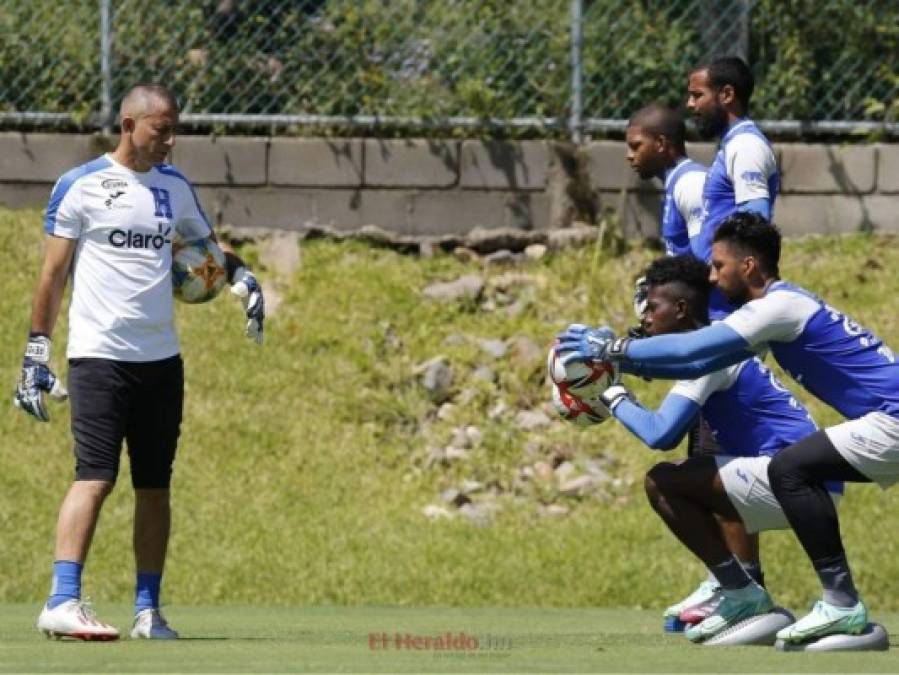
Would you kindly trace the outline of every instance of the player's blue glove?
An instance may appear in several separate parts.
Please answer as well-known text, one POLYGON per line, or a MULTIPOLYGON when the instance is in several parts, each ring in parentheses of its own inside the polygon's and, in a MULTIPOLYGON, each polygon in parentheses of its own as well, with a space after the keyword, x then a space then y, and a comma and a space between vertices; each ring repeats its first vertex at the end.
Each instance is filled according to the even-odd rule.
POLYGON ((21 377, 16 387, 14 398, 14 405, 37 419, 45 422, 49 421, 49 414, 45 404, 44 393, 48 393, 53 399, 64 400, 69 395, 58 379, 48 367, 50 356, 50 338, 44 335, 33 335, 29 338, 23 363, 21 377))
POLYGON ((614 332, 607 326, 592 328, 582 324, 570 324, 566 330, 558 335, 555 349, 564 365, 572 361, 581 361, 602 360, 608 343, 612 342, 615 338, 614 332))
POLYGON ((246 335, 255 340, 258 345, 263 343, 264 299, 261 287, 254 275, 244 267, 239 267, 234 274, 231 292, 240 298, 246 312, 247 321, 246 328, 246 335))
POLYGON ((627 347, 631 340, 627 338, 616 338, 611 328, 604 326, 592 329, 581 324, 572 324, 563 333, 558 336, 555 348, 556 352, 560 357, 563 365, 572 362, 605 361, 614 362, 622 359, 626 355, 627 347))

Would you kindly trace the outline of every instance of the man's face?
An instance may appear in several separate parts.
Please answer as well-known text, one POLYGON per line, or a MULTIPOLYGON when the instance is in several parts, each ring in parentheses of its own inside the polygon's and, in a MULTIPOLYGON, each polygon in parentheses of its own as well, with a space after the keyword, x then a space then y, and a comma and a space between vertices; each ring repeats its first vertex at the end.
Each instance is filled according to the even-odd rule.
POLYGON ((704 69, 690 73, 688 84, 688 92, 687 107, 691 112, 698 131, 703 138, 709 139, 721 136, 726 129, 728 120, 727 112, 720 100, 719 92, 712 87, 708 76, 708 71, 704 69))
POLYGON ((646 307, 642 319, 643 328, 649 336, 659 335, 683 331, 690 328, 687 310, 687 301, 677 291, 677 284, 653 285, 649 287, 646 307))
POLYGON ((175 144, 175 130, 178 120, 178 113, 163 101, 158 99, 146 114, 132 118, 133 129, 130 134, 132 147, 139 162, 149 168, 164 161, 175 144))
POLYGON ((657 176, 661 177, 664 173, 663 139, 661 137, 649 135, 638 126, 631 125, 626 129, 627 160, 635 172, 643 179, 649 179, 657 176))
POLYGON ((713 243, 710 270, 710 282, 718 287, 729 303, 738 307, 749 301, 749 286, 747 281, 751 259, 739 254, 727 242, 721 241, 713 243))

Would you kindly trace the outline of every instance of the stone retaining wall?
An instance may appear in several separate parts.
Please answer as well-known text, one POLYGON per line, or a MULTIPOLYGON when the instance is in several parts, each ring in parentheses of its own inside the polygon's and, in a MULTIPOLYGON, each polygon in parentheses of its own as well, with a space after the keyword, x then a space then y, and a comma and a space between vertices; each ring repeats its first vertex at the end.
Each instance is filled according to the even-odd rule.
MULTIPOLYGON (((622 141, 597 141, 586 144, 578 153, 571 145, 538 141, 504 142, 410 139, 295 139, 291 138, 179 136, 172 160, 194 183, 212 220, 242 227, 301 229, 313 223, 349 231, 370 223, 402 235, 429 236, 466 233, 473 228, 518 227, 537 230, 561 226, 601 209, 619 213, 629 232, 657 233, 658 186, 635 177, 625 160, 622 141)), ((775 219, 787 234, 851 232, 864 228, 899 232, 899 144, 851 145, 776 144, 776 149, 783 176, 783 189, 776 206, 775 219)), ((0 206, 45 206, 52 183, 61 173, 102 153, 114 139, 85 135, 1 133, 0 138, 0 206)), ((698 161, 709 162, 715 150, 712 144, 696 144, 688 150, 698 161)))

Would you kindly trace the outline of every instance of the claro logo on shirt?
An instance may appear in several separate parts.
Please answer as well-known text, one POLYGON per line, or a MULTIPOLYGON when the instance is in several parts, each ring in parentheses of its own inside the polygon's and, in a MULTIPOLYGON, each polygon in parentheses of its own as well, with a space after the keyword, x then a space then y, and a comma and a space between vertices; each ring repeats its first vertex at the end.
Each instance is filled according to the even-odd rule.
POLYGON ((130 230, 115 229, 110 232, 108 238, 109 243, 114 247, 118 248, 141 249, 151 249, 160 250, 167 244, 172 243, 168 236, 171 231, 171 227, 163 223, 158 223, 158 232, 154 234, 150 233, 130 230))

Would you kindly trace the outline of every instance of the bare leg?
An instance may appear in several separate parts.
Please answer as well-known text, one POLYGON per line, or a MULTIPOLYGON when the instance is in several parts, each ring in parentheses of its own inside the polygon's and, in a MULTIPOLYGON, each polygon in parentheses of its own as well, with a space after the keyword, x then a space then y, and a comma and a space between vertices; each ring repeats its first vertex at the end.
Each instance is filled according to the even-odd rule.
POLYGON ((759 537, 758 533, 748 534, 743 523, 739 520, 734 521, 720 518, 718 520, 728 549, 743 563, 759 563, 759 537))
MULTIPOLYGON (((651 505, 681 542, 710 568, 730 559, 733 555, 716 516, 730 523, 738 523, 742 526, 739 516, 724 492, 714 457, 706 455, 696 455, 679 464, 661 463, 652 468, 646 476, 645 487, 651 505)), ((736 537, 737 547, 747 551, 746 541, 739 542, 739 533, 736 537)))
POLYGON ((87 556, 98 520, 103 502, 113 489, 113 483, 99 480, 74 481, 63 500, 59 513, 56 535, 55 560, 67 560, 83 564, 87 556))

